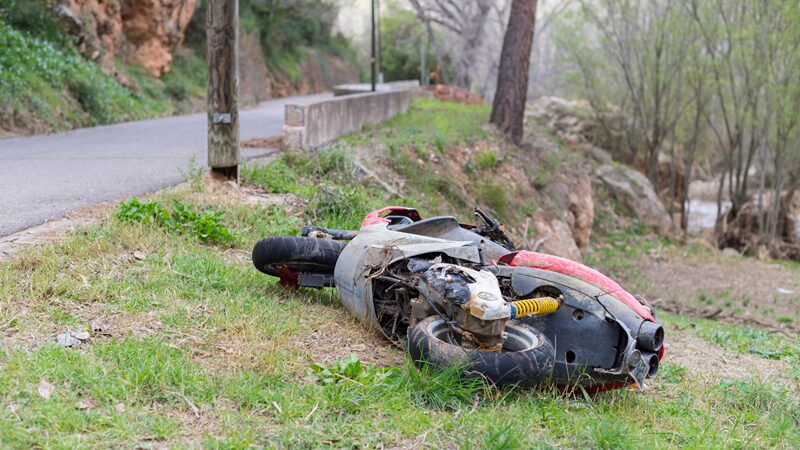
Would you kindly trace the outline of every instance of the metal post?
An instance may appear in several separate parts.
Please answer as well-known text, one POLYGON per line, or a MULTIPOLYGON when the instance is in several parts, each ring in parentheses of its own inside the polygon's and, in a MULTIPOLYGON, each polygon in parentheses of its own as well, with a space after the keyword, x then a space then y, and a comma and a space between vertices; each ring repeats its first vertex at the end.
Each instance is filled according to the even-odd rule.
POLYGON ((376 92, 376 37, 375 0, 371 0, 371 91, 376 92))
POLYGON ((382 46, 381 23, 381 0, 376 0, 376 18, 377 50, 377 64, 376 62, 378 77, 378 83, 382 85, 385 81, 384 78, 384 74, 382 68, 382 46))
POLYGON ((208 164, 212 172, 234 180, 238 183, 240 158, 239 137, 238 99, 239 91, 238 56, 239 27, 238 0, 208 0, 206 23, 207 29, 208 93, 207 97, 208 133, 208 164))
POLYGON ((427 76, 426 61, 425 42, 424 38, 420 38, 420 83, 423 87, 427 86, 427 76))

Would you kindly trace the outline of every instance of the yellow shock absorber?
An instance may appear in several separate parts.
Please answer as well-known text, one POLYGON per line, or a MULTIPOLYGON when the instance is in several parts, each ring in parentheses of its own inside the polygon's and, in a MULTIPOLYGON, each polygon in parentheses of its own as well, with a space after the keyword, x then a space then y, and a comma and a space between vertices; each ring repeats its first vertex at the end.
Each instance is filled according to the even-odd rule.
POLYGON ((537 315, 538 316, 550 314, 554 313, 561 305, 560 301, 551 297, 540 297, 538 298, 524 299, 511 302, 512 303, 515 314, 512 314, 512 318, 519 318, 537 315))

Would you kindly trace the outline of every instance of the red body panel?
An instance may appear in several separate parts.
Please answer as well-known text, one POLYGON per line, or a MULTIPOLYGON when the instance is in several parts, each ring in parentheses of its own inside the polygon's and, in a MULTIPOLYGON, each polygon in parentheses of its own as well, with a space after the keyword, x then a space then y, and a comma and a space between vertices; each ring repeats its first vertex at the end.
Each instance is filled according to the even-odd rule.
POLYGON ((380 224, 389 224, 390 221, 381 216, 385 213, 400 213, 396 215, 402 215, 416 221, 422 219, 416 209, 397 206, 388 206, 372 212, 367 215, 362 222, 362 227, 380 224))
POLYGON ((519 251, 504 256, 491 263, 501 263, 513 266, 528 267, 551 271, 575 278, 596 286, 623 303, 644 319, 656 322, 649 310, 632 295, 626 291, 610 278, 597 271, 577 262, 555 256, 531 251, 519 251))

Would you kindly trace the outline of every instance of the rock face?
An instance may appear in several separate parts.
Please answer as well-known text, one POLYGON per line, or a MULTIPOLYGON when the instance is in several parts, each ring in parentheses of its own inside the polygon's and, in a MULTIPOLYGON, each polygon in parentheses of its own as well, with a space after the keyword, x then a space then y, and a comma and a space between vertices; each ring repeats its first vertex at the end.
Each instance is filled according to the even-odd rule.
POLYGON ((251 104, 255 104, 261 101, 272 97, 271 87, 269 74, 258 35, 240 30, 240 103, 246 105, 251 104))
POLYGON ((169 71, 173 50, 182 43, 186 26, 199 5, 199 0, 127 0, 123 1, 99 0, 58 0, 54 10, 60 18, 65 31, 76 37, 76 44, 81 53, 115 75, 114 59, 120 56, 125 62, 141 64, 152 76, 157 77, 169 71))
POLYGON ((618 149, 626 125, 623 117, 612 110, 607 113, 602 125, 593 114, 591 107, 586 100, 568 100, 556 97, 542 97, 535 102, 533 109, 534 115, 545 120, 549 128, 553 129, 565 142, 568 148, 574 148, 581 144, 590 144, 605 149, 618 149))
MULTIPOLYGON (((561 177, 545 188, 545 193, 555 204, 555 210, 564 213, 561 222, 565 224, 574 244, 568 247, 574 247, 583 252, 588 248, 595 214, 595 208, 591 180, 588 174, 584 171, 574 171, 574 172, 561 177)), ((552 225, 553 218, 545 220, 551 225, 541 228, 563 228, 552 225)))
POLYGON ((582 257, 580 250, 577 245, 569 225, 565 222, 557 218, 542 210, 538 210, 533 219, 533 224, 536 241, 538 245, 535 250, 577 261, 581 261, 582 257))
POLYGON ((151 75, 157 77, 168 71, 172 60, 172 51, 182 43, 185 29, 199 4, 199 0, 126 0, 121 3, 121 17, 123 33, 125 38, 125 56, 129 62, 137 62, 146 68, 151 75))
POLYGON ((598 167, 594 170, 596 182, 607 190, 615 201, 643 223, 663 234, 674 232, 674 226, 664 206, 658 197, 652 185, 644 175, 633 169, 619 165, 606 164, 598 167))
POLYGON ((325 55, 310 51, 300 63, 299 71, 303 76, 297 83, 285 78, 279 79, 273 76, 271 89, 274 97, 283 97, 293 95, 302 95, 321 92, 331 89, 335 85, 339 84, 356 83, 359 78, 357 68, 336 55, 325 55))

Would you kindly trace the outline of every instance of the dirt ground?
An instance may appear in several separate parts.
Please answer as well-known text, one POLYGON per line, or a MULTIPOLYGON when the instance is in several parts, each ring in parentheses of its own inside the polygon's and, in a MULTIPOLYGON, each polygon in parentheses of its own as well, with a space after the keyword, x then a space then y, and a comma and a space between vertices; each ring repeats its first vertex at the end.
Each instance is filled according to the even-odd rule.
POLYGON ((797 388, 796 381, 787 376, 789 365, 786 361, 769 359, 748 353, 734 354, 721 347, 697 336, 689 330, 672 326, 665 329, 668 337, 664 363, 675 363, 686 368, 692 380, 705 381, 724 380, 728 381, 748 379, 754 377, 764 382, 771 382, 791 388, 797 388))
POLYGON ((725 254, 709 249, 691 253, 682 247, 649 255, 640 267, 638 284, 642 289, 642 293, 657 306, 676 313, 684 313, 722 319, 727 321, 773 327, 795 332, 800 328, 800 267, 790 263, 772 262, 725 254))

